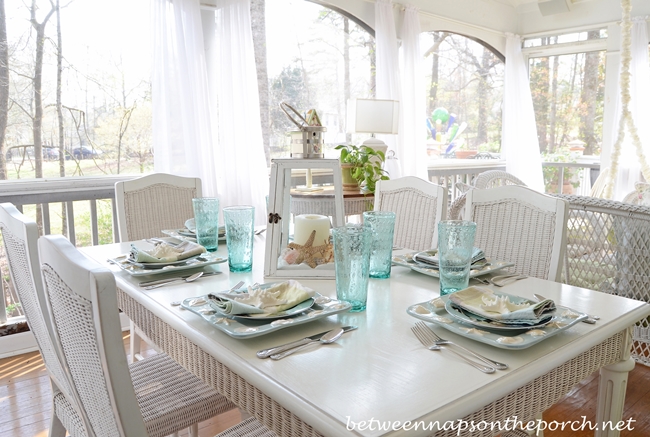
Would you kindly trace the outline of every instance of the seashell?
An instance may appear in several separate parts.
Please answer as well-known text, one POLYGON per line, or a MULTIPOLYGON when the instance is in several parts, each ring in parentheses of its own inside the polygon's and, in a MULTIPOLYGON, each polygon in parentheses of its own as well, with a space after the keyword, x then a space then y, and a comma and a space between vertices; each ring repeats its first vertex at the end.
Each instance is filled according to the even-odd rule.
POLYGON ((580 317, 580 314, 577 313, 570 310, 565 310, 561 315, 561 317, 572 318, 574 319, 580 317))
POLYGON ((547 332, 543 330, 539 329, 534 329, 527 332, 526 333, 526 334, 536 337, 547 335, 547 332))
POLYGON ((192 306, 199 306, 203 305, 207 303, 207 301, 205 298, 201 297, 199 298, 195 298, 189 301, 189 305, 192 306))
POLYGON ((279 326, 293 323, 293 319, 279 319, 281 320, 276 320, 270 323, 271 326, 279 326))
POLYGON ((242 333, 255 332, 259 329, 258 328, 248 327, 241 327, 239 328, 235 328, 234 331, 237 332, 242 333))
POLYGON ((215 314, 215 311, 211 309, 207 308, 201 308, 203 309, 199 309, 198 312, 203 315, 211 315, 215 314))
POLYGON ((433 320, 439 323, 449 324, 453 323, 453 321, 446 317, 437 316, 433 316, 432 319, 433 320))
POLYGON ((416 313, 422 315, 426 315, 428 316, 432 314, 429 310, 424 307, 420 305, 416 305, 413 310, 416 313))
POLYGON ((496 340, 498 342, 502 344, 511 345, 519 344, 524 342, 523 338, 519 336, 514 336, 516 337, 501 337, 496 340))
POLYGON ((553 322, 552 322, 545 326, 548 328, 551 328, 560 329, 568 325, 566 323, 559 321, 555 321, 553 322))
POLYGON ((470 328, 460 327, 459 329, 464 332, 468 334, 472 334, 482 336, 485 334, 488 334, 488 332, 474 328, 470 328))
POLYGON ((339 303, 332 305, 328 307, 328 309, 339 310, 346 308, 347 305, 343 303, 339 303))
POLYGON ((428 302, 436 308, 444 308, 445 306, 445 305, 444 301, 440 298, 436 298, 428 302))
POLYGON ((315 317, 323 313, 323 311, 321 310, 316 310, 307 314, 307 316, 311 318, 314 317, 315 317))
POLYGON ((222 317, 220 318, 216 318, 214 321, 215 324, 219 324, 230 325, 231 323, 230 319, 222 317))
POLYGON ((322 295, 314 299, 315 304, 320 305, 322 305, 328 303, 332 301, 332 299, 326 296, 322 296, 322 295))

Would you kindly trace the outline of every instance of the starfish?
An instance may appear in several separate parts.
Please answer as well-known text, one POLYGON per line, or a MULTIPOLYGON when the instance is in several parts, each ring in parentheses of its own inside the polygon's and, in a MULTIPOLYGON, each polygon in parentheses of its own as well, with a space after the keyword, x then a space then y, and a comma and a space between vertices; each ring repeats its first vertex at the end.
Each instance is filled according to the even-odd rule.
POLYGON ((311 268, 315 268, 318 264, 316 260, 323 257, 318 257, 315 255, 321 254, 326 251, 329 245, 328 243, 318 246, 313 246, 315 238, 316 232, 314 229, 309 238, 303 246, 295 243, 290 243, 287 247, 298 251, 299 254, 296 260, 295 264, 299 264, 303 262, 307 263, 311 268))

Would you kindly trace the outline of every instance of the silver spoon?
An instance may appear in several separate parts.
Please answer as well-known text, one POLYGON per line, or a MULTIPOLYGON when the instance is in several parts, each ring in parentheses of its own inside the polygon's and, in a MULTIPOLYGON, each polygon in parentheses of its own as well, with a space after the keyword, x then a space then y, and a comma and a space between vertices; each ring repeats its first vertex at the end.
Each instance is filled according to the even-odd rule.
POLYGON ((144 287, 145 290, 149 290, 161 287, 177 281, 184 281, 188 283, 196 280, 201 277, 204 273, 205 272, 198 272, 186 278, 176 278, 164 283, 150 286, 144 287))
POLYGON ((270 356, 270 358, 274 360, 278 360, 283 358, 294 353, 303 349, 315 343, 326 344, 332 343, 339 339, 344 332, 343 328, 339 328, 329 331, 318 340, 315 340, 311 342, 287 351, 276 354, 270 356))

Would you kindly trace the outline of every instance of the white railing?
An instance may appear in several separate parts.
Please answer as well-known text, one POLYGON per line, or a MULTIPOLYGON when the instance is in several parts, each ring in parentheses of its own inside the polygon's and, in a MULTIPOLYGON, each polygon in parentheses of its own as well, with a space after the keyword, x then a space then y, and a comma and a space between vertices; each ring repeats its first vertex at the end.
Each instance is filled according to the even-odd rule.
MULTIPOLYGON (((90 219, 90 243, 94 245, 99 244, 99 235, 97 209, 97 201, 104 199, 111 201, 112 214, 112 237, 115 242, 119 241, 116 218, 114 198, 115 194, 114 187, 116 182, 133 179, 139 175, 122 175, 102 177, 76 177, 62 178, 0 181, 0 203, 9 202, 15 205, 22 212, 27 205, 41 205, 42 234, 51 234, 50 204, 61 203, 65 206, 67 221, 66 235, 76 246, 75 217, 73 202, 78 201, 85 201, 89 203, 90 219)), ((3 280, 0 289, 0 325, 23 321, 22 315, 8 319, 5 309, 8 304, 3 280)), ((17 298, 13 295, 11 303, 16 303, 17 298)), ((3 266, 3 275, 9 275, 3 266)))

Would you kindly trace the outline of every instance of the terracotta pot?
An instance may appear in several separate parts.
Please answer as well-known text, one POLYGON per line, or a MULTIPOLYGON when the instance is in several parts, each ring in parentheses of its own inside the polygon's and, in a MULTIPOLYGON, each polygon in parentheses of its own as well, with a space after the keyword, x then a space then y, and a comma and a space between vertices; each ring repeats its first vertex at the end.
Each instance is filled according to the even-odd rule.
POLYGON ((454 152, 457 159, 467 159, 474 156, 479 152, 475 150, 458 150, 454 152))
POLYGON ((358 181, 353 177, 351 172, 354 167, 353 165, 345 163, 341 163, 342 177, 343 189, 358 189, 359 185, 358 181))

